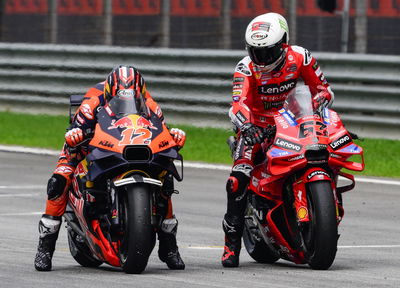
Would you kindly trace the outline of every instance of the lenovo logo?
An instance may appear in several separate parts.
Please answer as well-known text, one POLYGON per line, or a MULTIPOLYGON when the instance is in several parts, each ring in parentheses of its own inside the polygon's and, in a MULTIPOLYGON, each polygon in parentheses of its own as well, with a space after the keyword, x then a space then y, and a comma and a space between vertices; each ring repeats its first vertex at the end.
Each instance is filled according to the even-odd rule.
POLYGON ((294 151, 298 152, 302 149, 302 145, 291 142, 292 141, 285 140, 281 138, 277 138, 275 142, 275 144, 276 146, 290 150, 294 150, 294 151))
POLYGON ((347 135, 345 135, 334 141, 329 144, 333 150, 336 150, 342 147, 351 142, 351 140, 350 136, 346 134, 347 135))
POLYGON ((291 79, 283 82, 279 84, 274 84, 259 86, 258 89, 259 94, 270 95, 276 95, 284 93, 289 91, 295 87, 297 80, 295 79, 291 79))

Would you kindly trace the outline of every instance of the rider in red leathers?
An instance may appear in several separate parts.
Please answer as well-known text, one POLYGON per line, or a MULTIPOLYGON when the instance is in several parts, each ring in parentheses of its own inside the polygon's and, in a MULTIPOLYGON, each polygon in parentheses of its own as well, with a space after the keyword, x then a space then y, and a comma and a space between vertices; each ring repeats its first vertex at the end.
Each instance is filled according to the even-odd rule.
POLYGON ((241 239, 243 230, 247 187, 254 164, 255 156, 260 149, 265 129, 274 125, 274 113, 282 108, 289 92, 296 87, 299 77, 303 80, 305 84, 309 86, 313 96, 313 108, 330 105, 333 100, 334 96, 317 62, 312 56, 309 51, 299 46, 288 45, 289 35, 288 26, 284 17, 276 13, 266 13, 255 18, 250 22, 246 30, 245 38, 248 55, 237 64, 233 78, 232 106, 229 112, 231 120, 235 127, 237 134, 237 146, 233 156, 234 162, 226 187, 227 193, 227 210, 223 222, 223 229, 225 233, 225 245, 221 263, 225 267, 237 267, 239 263, 239 255, 241 247, 241 239))
MULTIPOLYGON (((76 166, 88 153, 88 140, 93 136, 96 123, 96 114, 105 104, 121 90, 132 89, 144 96, 146 106, 164 122, 161 109, 148 92, 143 78, 138 70, 131 66, 118 66, 112 70, 105 81, 97 84, 88 91, 84 97, 82 103, 74 116, 72 123, 65 135, 65 143, 59 158, 57 166, 52 176, 48 181, 47 192, 48 196, 45 212, 39 222, 39 243, 34 263, 37 271, 50 271, 52 266, 52 258, 61 223, 61 217, 65 211, 67 203, 68 192, 76 166)), ((164 181, 162 199, 158 205, 158 209, 162 215, 163 220, 158 230, 159 246, 159 258, 167 264, 170 269, 184 269, 185 265, 180 256, 176 242, 177 220, 173 214, 170 194, 173 189, 173 177, 166 176, 164 181)), ((181 129, 173 128, 170 132, 178 146, 183 147, 186 139, 185 133, 181 129)))

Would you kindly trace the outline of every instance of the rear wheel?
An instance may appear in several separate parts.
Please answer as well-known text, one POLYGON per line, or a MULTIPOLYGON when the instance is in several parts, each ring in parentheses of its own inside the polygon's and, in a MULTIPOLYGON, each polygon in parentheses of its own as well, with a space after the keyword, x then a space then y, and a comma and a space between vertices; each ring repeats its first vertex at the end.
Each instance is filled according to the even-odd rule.
POLYGON ((127 273, 133 273, 138 274, 144 271, 147 265, 148 259, 155 245, 155 231, 151 221, 152 209, 151 192, 148 185, 144 184, 135 184, 127 187, 127 191, 122 194, 123 195, 121 203, 124 234, 120 247, 120 259, 122 269, 127 273))
POLYGON ((91 256, 92 254, 89 248, 84 241, 84 239, 78 234, 70 228, 69 227, 68 234, 68 241, 70 252, 72 256, 81 266, 86 267, 96 267, 100 266, 103 262, 99 260, 98 260, 91 256))
POLYGON ((260 263, 269 263, 271 264, 276 262, 280 258, 274 254, 265 242, 261 235, 258 227, 252 217, 257 217, 251 212, 253 208, 249 206, 247 215, 248 215, 245 219, 243 235, 243 241, 246 249, 249 255, 256 261, 260 263), (252 214, 251 216, 248 214, 252 214))
POLYGON ((308 184, 307 196, 309 205, 309 212, 310 222, 302 227, 302 234, 308 257, 308 264, 312 269, 321 270, 326 270, 331 266, 335 258, 337 248, 338 234, 336 212, 336 208, 333 193, 330 182, 326 181, 316 181, 308 184))

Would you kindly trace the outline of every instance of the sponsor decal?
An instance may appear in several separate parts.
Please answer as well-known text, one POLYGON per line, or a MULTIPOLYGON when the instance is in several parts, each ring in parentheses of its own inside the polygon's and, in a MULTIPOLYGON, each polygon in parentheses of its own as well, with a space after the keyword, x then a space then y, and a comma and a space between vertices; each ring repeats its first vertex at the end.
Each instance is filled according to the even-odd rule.
POLYGON ((321 76, 322 72, 319 66, 315 71, 316 76, 319 77, 321 76))
POLYGON ((248 68, 244 63, 239 63, 236 67, 235 72, 238 72, 244 74, 246 76, 250 76, 252 75, 250 70, 248 68))
POLYGON ((283 106, 284 102, 284 101, 277 102, 273 102, 263 101, 264 109, 267 110, 274 108, 281 108, 283 106))
POLYGON ((244 81, 244 77, 236 77, 233 79, 233 83, 240 83, 244 81))
POLYGON ((289 126, 283 117, 279 116, 275 118, 277 119, 276 120, 284 130, 285 129, 289 128, 289 126))
POLYGON ((238 111, 235 115, 238 120, 242 123, 244 123, 247 119, 242 113, 241 111, 238 111))
POLYGON ((91 109, 89 105, 90 104, 83 104, 80 109, 80 111, 87 119, 92 120, 94 119, 93 111, 91 109))
POLYGON ((306 149, 309 150, 324 150, 328 147, 327 146, 326 144, 322 144, 317 143, 313 144, 310 144, 306 146, 306 149))
POLYGON ((293 72, 297 71, 297 65, 296 64, 292 64, 286 68, 286 71, 289 72, 293 72))
POLYGON ((299 160, 304 158, 304 155, 299 155, 297 156, 286 160, 290 162, 299 160))
POLYGON ((115 145, 106 140, 104 142, 103 140, 98 143, 98 144, 106 147, 113 148, 114 146, 115 145))
POLYGON ((312 57, 311 53, 306 49, 303 50, 305 50, 304 57, 304 65, 306 66, 310 64, 313 58, 312 57))
POLYGON ((281 84, 276 83, 267 85, 263 85, 258 87, 258 92, 259 94, 268 95, 276 95, 280 94, 285 93, 291 90, 295 87, 297 80, 295 79, 290 79, 290 80, 279 83, 281 84))
POLYGON ((280 157, 290 155, 294 153, 288 151, 275 148, 271 150, 270 155, 273 157, 280 157))
POLYGON ((314 171, 310 173, 307 177, 308 181, 309 180, 315 176, 319 175, 328 177, 329 179, 330 177, 330 175, 324 171, 320 170, 316 170, 318 171, 314 171))
POLYGON ((288 58, 289 61, 293 61, 294 59, 293 55, 289 55, 288 58))
POLYGON ((279 78, 282 74, 282 72, 278 72, 276 73, 275 73, 271 76, 274 78, 279 78))
POLYGON ((134 94, 135 94, 133 89, 120 89, 117 93, 117 95, 123 99, 129 99, 133 98, 134 94))
POLYGON ((293 79, 294 73, 291 73, 285 76, 286 81, 287 80, 291 79, 292 77, 293 79))
POLYGON ((240 96, 242 93, 242 91, 240 90, 234 90, 232 93, 233 96, 240 96))
POLYGON ((330 115, 329 110, 328 108, 324 108, 323 113, 323 117, 324 123, 329 125, 330 123, 330 115))
POLYGON ((234 86, 233 84, 233 89, 240 89, 244 86, 241 84, 235 84, 234 86))
POLYGON ((110 107, 108 106, 109 105, 105 106, 105 109, 108 115, 111 116, 113 115, 113 113, 110 107))
POLYGON ((333 141, 329 144, 332 149, 335 150, 336 150, 344 146, 352 141, 350 136, 347 134, 346 134, 341 137, 334 141, 333 141))
POLYGON ((280 110, 279 111, 279 112, 285 119, 289 124, 291 126, 296 126, 297 124, 297 122, 289 115, 291 114, 288 114, 286 110, 282 109, 280 110))
POLYGON ((160 143, 159 144, 159 148, 163 148, 169 145, 169 142, 165 140, 164 140, 160 143))
POLYGON ((256 40, 262 40, 266 38, 267 38, 268 35, 264 33, 266 32, 255 32, 252 36, 251 34, 251 39, 256 40))
POLYGON ((234 96, 232 97, 233 101, 234 102, 239 102, 240 98, 240 96, 234 96))
POLYGON ((297 212, 298 219, 300 220, 305 219, 308 214, 308 211, 306 207, 303 206, 299 208, 297 212))
POLYGON ((277 137, 274 144, 279 147, 298 152, 302 149, 302 145, 277 137))
POLYGON ((262 30, 268 32, 269 32, 269 31, 271 24, 267 22, 256 22, 252 24, 251 30, 253 31, 262 30))
POLYGON ((339 150, 338 152, 353 153, 359 153, 361 151, 359 146, 355 145, 356 144, 352 144, 339 150))
POLYGON ((315 62, 312 66, 313 69, 316 70, 320 67, 319 66, 316 60, 315 62))

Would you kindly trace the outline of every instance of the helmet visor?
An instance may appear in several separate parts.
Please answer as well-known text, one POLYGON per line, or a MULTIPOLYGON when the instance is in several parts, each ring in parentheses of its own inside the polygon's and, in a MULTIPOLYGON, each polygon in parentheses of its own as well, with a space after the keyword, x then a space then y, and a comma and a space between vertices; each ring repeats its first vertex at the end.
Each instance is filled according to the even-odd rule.
POLYGON ((253 62, 258 65, 269 65, 275 62, 282 54, 284 50, 282 46, 282 41, 280 41, 280 42, 270 46, 266 47, 255 47, 248 45, 247 44, 247 49, 250 57, 253 62))

